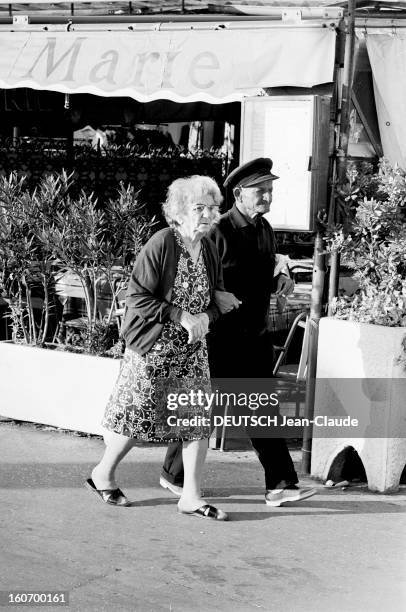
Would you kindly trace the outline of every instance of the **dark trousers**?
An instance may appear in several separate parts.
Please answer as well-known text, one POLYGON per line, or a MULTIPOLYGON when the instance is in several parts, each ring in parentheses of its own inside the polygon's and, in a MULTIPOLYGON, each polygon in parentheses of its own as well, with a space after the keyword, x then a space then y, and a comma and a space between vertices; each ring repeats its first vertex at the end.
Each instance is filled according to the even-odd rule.
MULTIPOLYGON (((230 330, 229 334, 218 334, 209 341, 209 349, 210 369, 212 378, 265 378, 272 377, 273 353, 272 335, 266 332, 260 335, 247 335, 235 333, 235 330, 230 330)), ((282 482, 291 485, 298 483, 297 475, 285 439, 277 438, 250 438, 251 442, 265 473, 265 489, 274 489, 282 482)), ((178 486, 183 486, 182 442, 174 442, 169 444, 162 470, 162 476, 172 483, 178 486)))
POLYGON ((184 475, 182 452, 183 443, 180 441, 176 442, 171 442, 170 441, 162 468, 161 475, 172 484, 183 487, 184 475))
MULTIPOLYGON (((252 445, 265 472, 265 485, 266 489, 275 489, 283 481, 288 485, 296 484, 298 480, 291 457, 289 453, 285 439, 275 438, 250 438, 252 445)), ((184 477, 182 455, 182 442, 171 442, 168 447, 161 474, 167 480, 171 483, 176 485, 182 487, 184 477)))

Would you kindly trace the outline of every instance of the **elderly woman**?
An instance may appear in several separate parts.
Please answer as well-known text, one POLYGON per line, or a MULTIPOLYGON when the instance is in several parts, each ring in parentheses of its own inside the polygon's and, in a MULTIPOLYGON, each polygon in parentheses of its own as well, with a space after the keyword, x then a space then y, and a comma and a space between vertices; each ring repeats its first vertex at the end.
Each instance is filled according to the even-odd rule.
POLYGON ((210 178, 200 175, 173 181, 163 208, 169 227, 158 232, 147 242, 136 261, 128 288, 123 333, 126 345, 121 371, 106 409, 103 425, 108 431, 105 436, 106 449, 103 457, 85 484, 108 504, 126 506, 129 502, 115 482, 115 471, 118 464, 133 446, 135 440, 158 441, 183 440, 184 481, 183 492, 178 504, 178 512, 214 520, 227 520, 227 514, 208 504, 201 498, 200 483, 210 435, 209 414, 206 406, 189 404, 182 415, 199 417, 192 426, 169 425, 171 413, 176 419, 177 413, 168 412, 168 388, 177 389, 210 390, 208 358, 205 338, 210 322, 220 314, 214 302, 214 292, 223 288, 220 262, 215 246, 205 235, 219 217, 219 207, 222 198, 217 184, 210 178))

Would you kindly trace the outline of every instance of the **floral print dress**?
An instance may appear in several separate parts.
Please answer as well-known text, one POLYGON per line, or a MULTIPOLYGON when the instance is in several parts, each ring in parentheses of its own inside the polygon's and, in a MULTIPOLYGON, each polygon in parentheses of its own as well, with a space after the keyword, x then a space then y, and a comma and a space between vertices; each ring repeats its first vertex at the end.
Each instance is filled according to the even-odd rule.
MULTIPOLYGON (((210 434, 210 414, 203 402, 196 403, 196 394, 191 403, 172 410, 168 408, 168 393, 187 393, 201 391, 205 393, 211 393, 207 348, 205 339, 191 345, 187 344, 188 332, 177 322, 169 321, 164 324, 161 334, 149 352, 142 356, 127 348, 124 354, 121 370, 106 409, 102 425, 107 429, 126 436, 142 440, 159 442, 175 440, 190 440, 207 438, 210 434)), ((192 314, 199 314, 206 310, 210 301, 210 290, 208 278, 201 251, 197 262, 193 261, 179 233, 175 230, 175 236, 181 251, 171 300, 172 304, 192 314)))

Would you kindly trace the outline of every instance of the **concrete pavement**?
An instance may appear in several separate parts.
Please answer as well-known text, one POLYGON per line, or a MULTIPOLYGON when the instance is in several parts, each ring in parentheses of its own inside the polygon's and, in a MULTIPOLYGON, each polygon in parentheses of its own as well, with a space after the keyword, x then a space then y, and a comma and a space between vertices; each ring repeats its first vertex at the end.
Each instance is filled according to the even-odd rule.
MULTIPOLYGON (((406 527, 405 512, 406 490, 390 496, 369 493, 364 487, 354 487, 345 491, 320 488, 320 495, 284 508, 268 508, 263 501, 263 474, 253 451, 227 452, 209 451, 204 482, 206 497, 230 514, 230 523, 216 523, 176 514, 176 499, 158 486, 160 466, 165 452, 164 446, 142 445, 133 450, 119 468, 118 481, 134 505, 127 508, 110 507, 86 490, 82 484, 102 453, 103 440, 7 422, 0 422, 1 552, 0 590, 62 590, 71 592, 69 610, 88 611, 180 612, 221 611, 249 612, 256 610, 283 612, 372 612, 384 609, 394 612, 404 610, 406 605, 406 527)), ((294 451, 294 459, 300 460, 300 452, 294 451)))

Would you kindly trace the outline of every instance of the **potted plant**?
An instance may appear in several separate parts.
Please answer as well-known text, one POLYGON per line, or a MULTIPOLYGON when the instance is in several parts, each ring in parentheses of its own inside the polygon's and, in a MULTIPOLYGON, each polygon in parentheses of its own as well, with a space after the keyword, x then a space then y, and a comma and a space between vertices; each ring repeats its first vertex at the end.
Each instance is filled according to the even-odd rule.
MULTIPOLYGON (((86 316, 82 318, 83 328, 76 336, 75 350, 82 351, 90 354, 107 355, 111 352, 114 335, 112 331, 112 321, 117 303, 118 295, 126 288, 134 261, 144 243, 149 239, 156 220, 146 215, 144 205, 139 203, 135 189, 131 186, 125 187, 121 184, 116 199, 110 199, 103 209, 98 208, 97 203, 93 196, 82 193, 78 199, 71 201, 65 209, 57 211, 54 222, 50 224, 47 240, 54 255, 55 261, 61 273, 74 274, 79 281, 82 289, 86 307, 86 316), (111 305, 108 313, 104 314, 97 308, 102 292, 110 294, 111 305)), ((65 347, 72 350, 72 346, 65 347)))
POLYGON ((100 433, 99 421, 119 368, 119 360, 105 359, 99 355, 109 355, 113 309, 104 318, 97 309, 97 302, 102 283, 112 289, 112 303, 128 279, 134 258, 151 233, 154 222, 137 201, 135 189, 121 187, 116 199, 110 201, 104 210, 99 209, 94 198, 83 194, 74 200, 69 197, 70 180, 65 173, 56 177, 46 177, 32 194, 24 187, 24 183, 14 175, 0 182, 0 278, 2 293, 10 308, 13 342, 0 344, 1 415, 94 433, 100 433), (59 344, 63 350, 49 350, 49 341, 56 337, 58 302, 55 289, 55 277, 69 269, 75 273, 82 287, 86 306, 85 326, 75 347, 59 344), (120 279, 117 283, 117 264, 120 264, 120 279), (73 354, 65 349, 82 353, 73 354))
POLYGON ((358 418, 359 426, 323 428, 313 426, 312 474, 326 479, 335 460, 344 448, 352 447, 357 451, 364 465, 370 490, 389 492, 397 489, 406 461, 406 426, 404 402, 406 387, 406 227, 405 223, 406 179, 404 172, 382 160, 376 173, 368 165, 358 170, 351 164, 348 170, 348 184, 340 191, 348 211, 346 223, 330 230, 327 239, 330 250, 337 249, 341 254, 343 264, 353 270, 359 289, 352 296, 341 295, 333 301, 333 317, 325 317, 320 321, 316 379, 315 417, 358 418))

